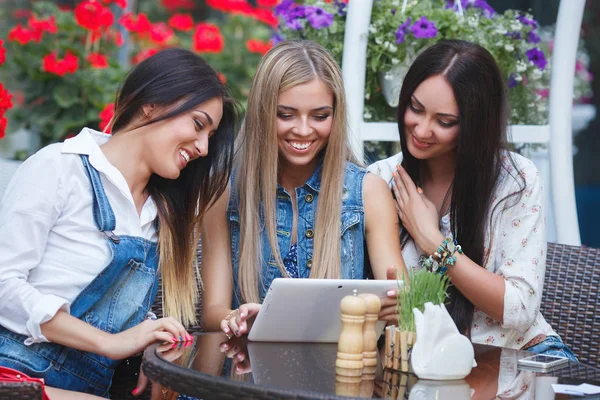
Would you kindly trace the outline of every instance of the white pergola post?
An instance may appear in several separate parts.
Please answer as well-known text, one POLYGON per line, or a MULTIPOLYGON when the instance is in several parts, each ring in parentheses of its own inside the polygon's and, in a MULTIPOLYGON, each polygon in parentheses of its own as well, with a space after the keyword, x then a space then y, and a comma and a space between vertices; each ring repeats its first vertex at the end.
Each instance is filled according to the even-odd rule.
MULTIPOLYGON (((547 168, 547 160, 542 169, 549 170, 550 178, 544 178, 547 202, 548 227, 551 231, 548 235, 550 240, 565 244, 580 245, 580 239, 574 190, 572 151, 572 138, 571 119, 576 52, 585 4, 585 0, 561 0, 558 16, 552 61, 552 71, 550 93, 549 125, 537 126, 514 125, 510 127, 512 143, 539 143, 548 144, 550 148, 550 168, 547 168)), ((380 122, 365 122, 363 118, 367 54, 367 45, 373 0, 362 0, 348 2, 342 62, 342 73, 344 81, 348 108, 348 123, 354 152, 362 160, 364 141, 399 141, 398 131, 396 123, 380 122)))
POLYGON ((572 138, 572 124, 573 88, 577 49, 585 4, 585 0, 561 0, 556 25, 552 63, 549 116, 550 134, 550 167, 551 189, 557 237, 557 242, 566 244, 577 245, 581 244, 575 197, 573 169, 572 138))

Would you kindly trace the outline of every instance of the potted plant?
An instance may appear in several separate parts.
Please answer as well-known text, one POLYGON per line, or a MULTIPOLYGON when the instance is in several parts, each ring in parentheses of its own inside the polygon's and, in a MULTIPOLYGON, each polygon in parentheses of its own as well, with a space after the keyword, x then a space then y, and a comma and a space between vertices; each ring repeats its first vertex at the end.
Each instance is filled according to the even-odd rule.
POLYGON ((13 10, 12 17, 18 22, 9 27, 8 35, 0 40, 0 140, 9 132, 14 132, 24 128, 32 134, 33 144, 17 149, 16 158, 24 159, 32 152, 48 144, 63 140, 85 126, 101 130, 105 129, 114 112, 113 100, 118 86, 130 64, 136 64, 166 47, 184 47, 199 53, 218 71, 231 89, 232 95, 244 105, 255 68, 261 57, 270 47, 271 26, 278 23, 272 12, 275 0, 258 0, 254 6, 240 0, 207 0, 206 5, 213 10, 211 20, 196 21, 189 9, 196 6, 194 2, 169 0, 137 1, 138 9, 125 13, 126 0, 77 0, 73 8, 58 6, 52 1, 35 1, 30 9, 13 10))
POLYGON ((408 372, 408 363, 410 351, 416 340, 416 330, 413 309, 416 308, 423 312, 425 303, 430 302, 436 305, 443 304, 447 297, 447 289, 450 281, 446 275, 430 272, 424 268, 418 270, 410 269, 409 274, 409 282, 403 285, 399 284, 397 292, 397 304, 398 326, 387 326, 385 332, 385 367, 394 370, 399 370, 403 372, 408 372))
MULTIPOLYGON (((394 121, 396 117, 395 107, 404 72, 414 58, 421 50, 442 39, 462 39, 476 42, 489 50, 498 62, 506 81, 511 107, 511 124, 545 124, 547 120, 547 101, 539 93, 548 88, 548 72, 546 56, 538 44, 537 23, 530 14, 514 10, 508 10, 502 14, 497 13, 483 0, 472 1, 466 0, 380 0, 373 3, 367 51, 367 66, 364 120, 369 121, 394 121)), ((340 63, 342 58, 346 11, 346 4, 340 0, 308 0, 302 1, 284 0, 274 9, 280 20, 279 31, 275 38, 305 38, 318 41, 327 46, 340 63)))

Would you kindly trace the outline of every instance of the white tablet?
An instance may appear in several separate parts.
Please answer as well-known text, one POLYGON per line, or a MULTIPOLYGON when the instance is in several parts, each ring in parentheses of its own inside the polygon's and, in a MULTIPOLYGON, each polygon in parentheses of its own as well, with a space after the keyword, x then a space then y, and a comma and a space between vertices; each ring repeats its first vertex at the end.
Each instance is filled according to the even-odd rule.
MULTIPOLYGON (((358 294, 371 293, 384 298, 388 290, 398 288, 398 282, 394 280, 354 280, 332 279, 300 279, 278 278, 273 280, 261 308, 247 338, 252 341, 329 343, 337 343, 341 331, 340 308, 340 302, 345 295, 352 295, 353 291, 357 289, 358 294)), ((380 320, 377 324, 377 332, 379 336, 386 324, 380 320)))

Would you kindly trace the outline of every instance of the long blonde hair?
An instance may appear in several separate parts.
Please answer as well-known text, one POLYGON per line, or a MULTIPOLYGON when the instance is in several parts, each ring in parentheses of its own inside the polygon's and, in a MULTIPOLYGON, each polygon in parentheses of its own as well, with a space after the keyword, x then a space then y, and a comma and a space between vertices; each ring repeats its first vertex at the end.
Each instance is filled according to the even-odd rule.
POLYGON ((313 265, 310 278, 336 278, 340 276, 340 224, 345 165, 347 161, 357 162, 350 148, 347 130, 346 104, 341 72, 335 60, 321 45, 310 41, 287 41, 274 46, 261 60, 250 89, 246 116, 237 141, 236 177, 232 191, 239 197, 240 233, 238 281, 243 302, 259 302, 259 266, 264 265, 261 261, 260 228, 261 204, 270 246, 282 274, 286 275, 278 245, 276 233, 276 196, 278 172, 277 111, 279 93, 292 87, 318 79, 328 86, 334 97, 334 107, 332 129, 325 149, 315 227, 313 265))

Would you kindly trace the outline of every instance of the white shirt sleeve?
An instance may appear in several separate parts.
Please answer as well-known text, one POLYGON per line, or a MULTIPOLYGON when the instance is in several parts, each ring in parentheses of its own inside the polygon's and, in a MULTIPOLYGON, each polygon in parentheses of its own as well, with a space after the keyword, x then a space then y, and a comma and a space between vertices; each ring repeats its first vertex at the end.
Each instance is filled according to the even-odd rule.
POLYGON ((50 320, 61 309, 69 312, 69 304, 67 300, 51 294, 44 294, 28 282, 29 274, 42 263, 48 237, 61 212, 65 202, 66 192, 61 183, 63 177, 59 162, 59 144, 47 148, 32 156, 19 167, 8 187, 0 207, 0 325, 10 330, 28 337, 24 344, 48 341, 42 334, 40 325, 50 320))
POLYGON ((381 160, 374 163, 368 166, 367 171, 376 175, 384 179, 389 185, 391 188, 393 177, 392 173, 396 170, 396 166, 401 164, 402 160, 402 153, 400 152, 386 159, 381 160))
MULTIPOLYGON (((500 235, 500 259, 497 263, 498 273, 506 279, 504 301, 503 328, 526 332, 536 320, 541 302, 545 272, 546 252, 547 248, 545 220, 542 208, 543 196, 543 191, 538 171, 532 163, 528 161, 518 172, 526 181, 525 188, 519 201, 503 213, 500 231, 495 232, 500 235)), ((511 204, 511 199, 507 200, 511 204)))

